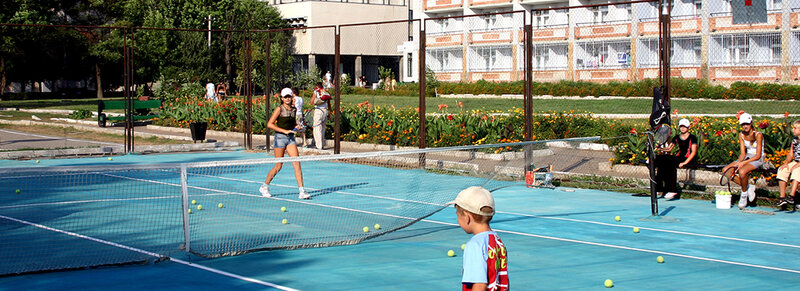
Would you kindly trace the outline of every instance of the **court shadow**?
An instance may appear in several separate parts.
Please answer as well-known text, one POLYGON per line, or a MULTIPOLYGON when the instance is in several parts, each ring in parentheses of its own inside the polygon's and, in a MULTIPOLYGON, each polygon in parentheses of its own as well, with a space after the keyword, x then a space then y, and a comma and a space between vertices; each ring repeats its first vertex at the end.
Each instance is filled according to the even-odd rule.
POLYGON ((670 212, 676 208, 675 206, 670 206, 659 214, 661 216, 665 216, 670 212))
POLYGON ((361 243, 369 243, 391 241, 403 239, 407 239, 431 234, 442 231, 449 230, 455 228, 459 228, 459 226, 442 225, 440 226, 435 226, 419 228, 409 229, 402 229, 389 232, 377 237, 369 239, 361 243))

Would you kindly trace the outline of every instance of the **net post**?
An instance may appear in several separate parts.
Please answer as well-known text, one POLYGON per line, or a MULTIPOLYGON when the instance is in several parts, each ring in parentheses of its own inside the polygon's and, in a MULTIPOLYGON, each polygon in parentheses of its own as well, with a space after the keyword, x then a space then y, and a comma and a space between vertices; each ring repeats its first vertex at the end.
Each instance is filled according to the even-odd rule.
POLYGON ((189 210, 188 191, 187 170, 185 164, 182 164, 181 167, 180 174, 182 205, 183 228, 184 232, 184 249, 187 253, 191 251, 190 244, 189 219, 189 215, 188 210, 189 210))
POLYGON ((651 207, 651 213, 653 217, 658 216, 658 201, 656 185, 655 178, 656 173, 655 170, 655 144, 654 135, 651 131, 646 134, 648 142, 647 146, 649 157, 649 166, 648 164, 649 172, 650 187, 651 207))
MULTIPOLYGON (((419 32, 418 68, 419 72, 418 74, 419 84, 419 110, 418 145, 420 149, 426 148, 426 108, 425 110, 426 102, 425 98, 426 90, 426 69, 425 71, 426 47, 425 20, 421 20, 419 32)), ((419 164, 420 168, 425 168, 425 154, 421 153, 419 156, 419 164)))
MULTIPOLYGON (((524 63, 525 70, 524 74, 525 78, 524 95, 525 141, 533 141, 532 126, 532 45, 532 24, 527 23, 527 14, 524 14, 524 63)), ((525 167, 526 183, 529 181, 528 177, 533 175, 534 167, 532 153, 533 149, 532 145, 525 145, 525 167)), ((530 186, 531 182, 527 185, 530 186)))
POLYGON ((245 115, 244 138, 244 147, 249 150, 253 150, 252 143, 252 102, 251 67, 252 63, 251 59, 252 55, 250 34, 247 30, 244 41, 244 49, 245 53, 244 60, 244 78, 243 83, 246 102, 245 109, 245 115))

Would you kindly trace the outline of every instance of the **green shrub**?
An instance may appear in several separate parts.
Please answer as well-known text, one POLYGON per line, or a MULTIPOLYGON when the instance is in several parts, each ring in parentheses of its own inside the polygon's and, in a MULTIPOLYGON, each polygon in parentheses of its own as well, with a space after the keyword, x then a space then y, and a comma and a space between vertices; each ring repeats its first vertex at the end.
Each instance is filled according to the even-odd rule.
POLYGON ((68 118, 75 119, 79 119, 77 120, 91 118, 92 116, 92 112, 88 110, 84 109, 80 109, 75 111, 74 111, 68 115, 68 118))

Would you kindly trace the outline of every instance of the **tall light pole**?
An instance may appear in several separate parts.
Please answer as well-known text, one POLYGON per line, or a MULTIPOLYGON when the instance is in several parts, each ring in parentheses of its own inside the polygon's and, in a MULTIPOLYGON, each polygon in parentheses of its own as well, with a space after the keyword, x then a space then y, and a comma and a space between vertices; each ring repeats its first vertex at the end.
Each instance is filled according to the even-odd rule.
POLYGON ((209 16, 205 19, 208 24, 208 46, 209 50, 211 46, 211 29, 212 21, 215 20, 215 19, 210 16, 212 15, 207 15, 209 16))

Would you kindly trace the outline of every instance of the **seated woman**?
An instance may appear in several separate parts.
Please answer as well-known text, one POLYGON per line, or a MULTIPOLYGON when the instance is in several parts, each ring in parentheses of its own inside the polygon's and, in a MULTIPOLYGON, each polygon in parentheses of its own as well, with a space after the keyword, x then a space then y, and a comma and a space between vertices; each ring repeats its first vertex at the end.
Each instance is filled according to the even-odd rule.
POLYGON ((226 99, 227 93, 226 87, 224 83, 220 83, 217 88, 217 93, 218 99, 219 101, 223 101, 226 99))
POLYGON ((752 124, 753 119, 751 115, 747 113, 742 113, 739 118, 739 122, 741 129, 738 136, 740 147, 740 154, 737 160, 726 166, 722 169, 722 173, 735 183, 741 186, 742 191, 738 205, 741 210, 748 205, 748 201, 752 202, 755 198, 755 185, 748 185, 749 180, 748 175, 750 172, 761 167, 764 163, 764 159, 763 135, 759 132, 755 130, 752 124))
POLYGON ((656 177, 657 192, 667 192, 664 196, 667 199, 673 199, 677 194, 677 168, 682 168, 688 164, 693 164, 697 153, 698 144, 697 137, 689 132, 690 124, 689 120, 684 118, 678 122, 680 132, 672 140, 659 150, 664 153, 657 156, 655 164, 657 169, 656 177), (677 143, 679 149, 676 155, 668 155, 677 143))

